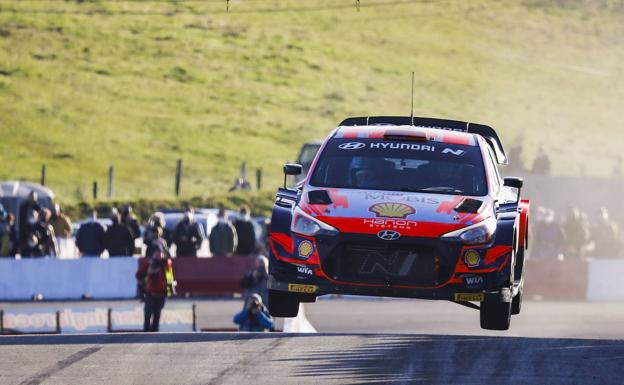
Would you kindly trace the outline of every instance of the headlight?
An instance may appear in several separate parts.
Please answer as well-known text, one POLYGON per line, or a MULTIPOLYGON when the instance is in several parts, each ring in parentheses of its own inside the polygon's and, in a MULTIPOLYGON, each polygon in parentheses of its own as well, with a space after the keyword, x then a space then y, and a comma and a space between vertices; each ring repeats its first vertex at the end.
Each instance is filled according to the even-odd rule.
POLYGON ((310 236, 314 236, 323 231, 334 233, 338 233, 337 229, 329 225, 318 220, 306 213, 297 206, 294 211, 292 220, 291 225, 291 231, 300 234, 310 236))
POLYGON ((489 243, 493 236, 497 226, 497 222, 494 217, 490 217, 483 221, 459 230, 454 231, 450 233, 444 234, 441 238, 448 240, 455 238, 467 245, 471 245, 489 243))

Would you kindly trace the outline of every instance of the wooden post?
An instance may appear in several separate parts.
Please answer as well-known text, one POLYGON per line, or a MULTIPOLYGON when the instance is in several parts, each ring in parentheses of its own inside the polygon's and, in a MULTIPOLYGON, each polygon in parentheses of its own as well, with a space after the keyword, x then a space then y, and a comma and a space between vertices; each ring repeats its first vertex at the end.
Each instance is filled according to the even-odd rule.
POLYGON ((0 310, 0 335, 3 335, 4 333, 4 311, 2 310, 0 310))
POLYGON ((113 185, 114 171, 114 167, 112 164, 109 168, 108 173, 108 182, 107 199, 111 200, 113 193, 113 185))
POLYGON ((193 321, 192 325, 192 329, 194 332, 197 331, 196 324, 196 306, 193 302, 192 309, 192 317, 193 321))
POLYGON ((107 311, 107 332, 110 333, 112 332, 112 308, 108 308, 107 311))
POLYGON ((261 190, 262 184, 262 171, 261 169, 257 169, 256 172, 256 184, 257 190, 261 190))
POLYGON ((178 159, 177 162, 176 168, 175 183, 175 192, 176 196, 180 196, 180 187, 182 175, 182 159, 178 159))
POLYGON ((61 334, 60 316, 60 311, 56 311, 56 333, 61 334))
POLYGON ((40 184, 43 186, 45 186, 46 178, 46 165, 44 164, 43 163, 41 169, 40 184))
POLYGON ((97 200, 97 194, 98 186, 97 181, 93 181, 93 187, 92 192, 94 201, 95 200, 97 200))

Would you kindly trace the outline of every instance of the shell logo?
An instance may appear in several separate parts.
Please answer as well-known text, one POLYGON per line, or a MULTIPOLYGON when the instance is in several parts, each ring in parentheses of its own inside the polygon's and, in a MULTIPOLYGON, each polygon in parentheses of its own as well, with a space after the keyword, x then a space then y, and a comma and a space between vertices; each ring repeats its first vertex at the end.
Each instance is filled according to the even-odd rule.
POLYGON ((298 252, 300 257, 303 258, 307 258, 312 254, 313 250, 313 246, 311 242, 307 240, 305 240, 300 243, 298 247, 298 252))
POLYGON ((464 261, 468 267, 474 267, 478 266, 480 261, 481 257, 480 253, 475 250, 469 250, 465 253, 464 257, 464 261))
POLYGON ((409 215, 413 214, 417 211, 414 208, 408 205, 401 203, 383 202, 385 203, 378 203, 370 207, 368 211, 375 213, 377 217, 396 218, 405 218, 409 215))

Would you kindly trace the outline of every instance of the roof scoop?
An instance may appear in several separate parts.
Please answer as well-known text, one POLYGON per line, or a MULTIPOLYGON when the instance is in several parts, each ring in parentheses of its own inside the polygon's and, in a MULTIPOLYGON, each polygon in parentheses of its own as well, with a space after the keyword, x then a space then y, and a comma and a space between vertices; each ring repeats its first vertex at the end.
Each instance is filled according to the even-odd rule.
POLYGON ((415 141, 425 142, 429 140, 426 133, 422 131, 411 129, 387 129, 384 134, 384 140, 415 141))

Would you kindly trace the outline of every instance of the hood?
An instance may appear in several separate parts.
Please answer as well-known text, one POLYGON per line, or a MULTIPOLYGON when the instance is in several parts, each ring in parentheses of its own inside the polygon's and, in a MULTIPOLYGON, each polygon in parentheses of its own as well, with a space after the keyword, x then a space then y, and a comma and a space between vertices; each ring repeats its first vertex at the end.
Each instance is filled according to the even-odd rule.
POLYGON ((493 215, 493 201, 490 196, 478 197, 470 197, 458 195, 368 190, 313 188, 306 186, 299 205, 305 212, 343 232, 352 233, 368 233, 375 234, 382 230, 395 230, 406 236, 436 237, 479 222, 493 215), (325 189, 332 203, 310 203, 308 192, 325 189))

